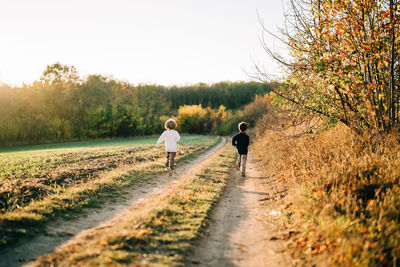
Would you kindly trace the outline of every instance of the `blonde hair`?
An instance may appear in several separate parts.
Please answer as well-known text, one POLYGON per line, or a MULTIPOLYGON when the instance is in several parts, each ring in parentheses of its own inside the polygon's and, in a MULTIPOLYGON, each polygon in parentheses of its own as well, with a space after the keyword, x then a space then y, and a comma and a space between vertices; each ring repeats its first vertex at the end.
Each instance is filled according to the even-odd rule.
POLYGON ((172 119, 168 119, 165 123, 165 129, 169 129, 173 130, 174 129, 177 127, 177 124, 175 120, 171 118, 172 119))

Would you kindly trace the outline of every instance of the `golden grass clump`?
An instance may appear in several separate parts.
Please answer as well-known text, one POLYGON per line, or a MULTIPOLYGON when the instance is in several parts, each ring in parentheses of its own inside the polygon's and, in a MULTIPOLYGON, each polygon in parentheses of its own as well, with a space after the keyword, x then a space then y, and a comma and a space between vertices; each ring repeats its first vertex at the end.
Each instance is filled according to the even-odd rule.
POLYGON ((283 134, 267 130, 257 137, 259 145, 254 147, 266 172, 273 173, 291 188, 294 199, 291 208, 291 229, 296 233, 289 244, 294 254, 307 260, 312 259, 311 256, 322 255, 333 265, 383 265, 400 266, 400 144, 394 135, 371 140, 369 136, 358 136, 341 124, 334 128, 321 134, 307 135, 292 137, 287 133, 283 134))

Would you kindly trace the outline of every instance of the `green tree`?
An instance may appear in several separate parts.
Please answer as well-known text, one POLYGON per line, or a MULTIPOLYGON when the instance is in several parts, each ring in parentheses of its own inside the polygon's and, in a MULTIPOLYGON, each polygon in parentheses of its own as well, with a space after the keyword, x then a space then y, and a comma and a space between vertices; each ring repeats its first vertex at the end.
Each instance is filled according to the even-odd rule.
POLYGON ((48 65, 45 70, 44 70, 40 79, 42 81, 46 83, 54 84, 61 83, 78 83, 80 79, 76 69, 74 66, 69 66, 61 64, 57 62, 51 65, 48 65))

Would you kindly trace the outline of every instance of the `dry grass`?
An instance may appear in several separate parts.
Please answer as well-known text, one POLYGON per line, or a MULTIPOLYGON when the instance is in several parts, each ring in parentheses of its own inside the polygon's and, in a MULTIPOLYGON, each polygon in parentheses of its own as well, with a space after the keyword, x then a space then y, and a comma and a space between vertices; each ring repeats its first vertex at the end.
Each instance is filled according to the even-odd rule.
POLYGON ((73 239, 70 243, 62 247, 52 254, 45 256, 30 264, 30 266, 123 266, 184 266, 184 254, 191 248, 191 241, 199 236, 202 228, 206 225, 208 216, 214 204, 222 193, 227 181, 233 163, 235 159, 235 151, 230 145, 226 145, 222 150, 206 160, 203 165, 183 179, 180 183, 172 186, 163 192, 142 203, 135 204, 125 213, 108 223, 86 232, 73 239))
POLYGON ((343 126, 338 126, 322 134, 306 135, 294 138, 276 134, 272 131, 265 131, 258 139, 259 145, 255 147, 263 168, 270 173, 274 173, 291 188, 294 203, 289 207, 290 237, 289 245, 295 257, 301 258, 308 264, 324 258, 326 264, 355 266, 400 266, 400 145, 394 136, 383 137, 380 143, 371 141, 368 136, 364 137, 357 136, 343 126))

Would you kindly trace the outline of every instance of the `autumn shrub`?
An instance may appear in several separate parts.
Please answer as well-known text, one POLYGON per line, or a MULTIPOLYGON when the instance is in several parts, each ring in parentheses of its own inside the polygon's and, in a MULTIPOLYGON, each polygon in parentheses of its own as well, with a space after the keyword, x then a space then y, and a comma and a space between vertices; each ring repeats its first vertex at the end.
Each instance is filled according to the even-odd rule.
POLYGON ((256 96, 253 101, 245 105, 241 108, 239 110, 228 112, 225 120, 217 129, 217 134, 222 135, 231 135, 238 131, 238 123, 245 120, 249 127, 253 128, 255 124, 260 122, 258 121, 261 120, 276 108, 272 101, 277 97, 273 93, 269 93, 262 96, 256 96))
POLYGON ((263 95, 265 96, 256 96, 253 102, 250 103, 244 106, 243 109, 242 120, 247 122, 249 125, 253 125, 254 126, 259 119, 260 119, 266 114, 273 108, 271 102, 274 97, 274 95, 270 93, 268 94, 263 95))
POLYGON ((183 132, 188 133, 194 133, 198 134, 211 133, 215 131, 220 124, 224 121, 226 116, 225 107, 221 105, 216 112, 209 107, 204 108, 200 105, 186 105, 179 107, 177 119, 178 121, 178 129, 183 132))
POLYGON ((331 130, 318 134, 297 136, 288 130, 283 133, 270 130, 264 131, 257 138, 257 146, 253 147, 257 154, 265 171, 274 175, 292 188, 293 204, 287 214, 292 214, 290 221, 293 235, 289 246, 297 257, 315 256, 321 254, 334 265, 385 266, 398 266, 400 262, 400 148, 398 141, 394 136, 385 136, 380 143, 368 136, 359 136, 341 124, 331 130))
POLYGON ((217 135, 226 136, 231 135, 237 131, 238 123, 242 121, 243 119, 242 111, 238 110, 239 111, 232 111, 228 112, 225 120, 219 126, 216 130, 217 135))

